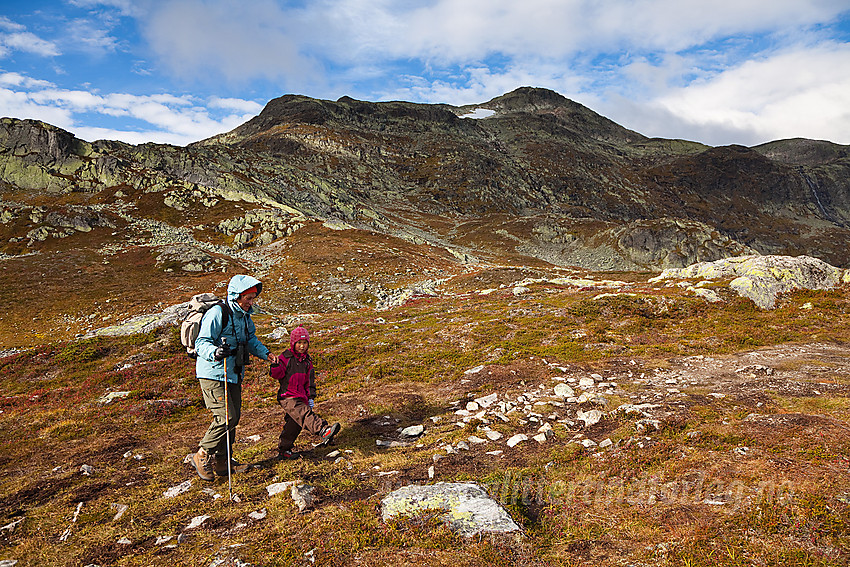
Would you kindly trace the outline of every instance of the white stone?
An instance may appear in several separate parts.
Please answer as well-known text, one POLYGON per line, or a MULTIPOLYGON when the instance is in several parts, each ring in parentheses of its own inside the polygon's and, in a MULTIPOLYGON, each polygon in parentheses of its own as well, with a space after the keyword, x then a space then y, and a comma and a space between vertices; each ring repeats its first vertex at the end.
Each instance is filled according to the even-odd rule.
POLYGON ((117 540, 117 544, 122 545, 132 545, 132 541, 127 537, 126 536, 117 540))
POLYGON ((457 443, 457 449, 466 451, 469 450, 469 446, 466 442, 462 441, 461 441, 457 443))
POLYGON ((191 488, 192 484, 192 480, 187 480, 180 484, 172 487, 167 490, 163 493, 163 498, 172 498, 177 496, 186 492, 191 488))
POLYGON ((594 395, 586 392, 584 393, 583 393, 577 398, 575 403, 582 404, 583 404, 593 399, 594 395))
POLYGON ((605 448, 609 447, 613 445, 613 443, 610 438, 607 438, 598 444, 600 448, 605 448))
POLYGON ((162 545, 170 541, 175 537, 173 536, 158 536, 155 542, 155 545, 162 545))
POLYGON ((410 438, 418 437, 424 434, 425 430, 425 425, 418 425, 411 426, 404 428, 401 432, 401 436, 410 438))
POLYGON ((503 434, 497 431, 496 431, 491 430, 486 432, 486 437, 491 440, 494 441, 501 439, 503 436, 503 434))
POLYGON ((314 487, 302 484, 291 485, 290 491, 292 499, 299 511, 299 512, 303 513, 307 508, 311 507, 314 501, 314 487))
POLYGON ((475 444, 479 444, 486 443, 486 440, 478 437, 476 436, 469 436, 467 440, 471 443, 475 444))
POLYGON ((582 445, 587 448, 591 448, 597 446, 596 442, 590 439, 585 439, 581 441, 582 445))
POLYGON ((489 395, 475 399, 475 401, 480 407, 484 408, 488 408, 495 403, 498 399, 498 393, 493 393, 489 395))
POLYGON ((490 451, 486 453, 487 455, 496 456, 503 454, 503 451, 501 450, 493 450, 495 451, 490 451))
POLYGON ((428 469, 428 475, 429 479, 433 479, 435 476, 435 468, 432 464, 428 469))
POLYGON ((131 393, 130 391, 119 391, 117 392, 110 392, 106 394, 97 400, 97 402, 106 405, 117 399, 127 398, 131 393))
POLYGON ((261 520, 266 518, 267 516, 267 510, 268 509, 265 508, 261 509, 261 510, 249 513, 248 517, 254 520, 261 520))
POLYGON ((284 482, 274 483, 266 487, 269 496, 274 496, 283 492, 291 489, 291 487, 295 485, 297 481, 288 481, 284 482))
POLYGON ((467 403, 465 407, 468 412, 472 413, 477 412, 481 409, 478 403, 474 401, 471 401, 467 403))
POLYGON ((409 485, 401 488, 391 493, 382 500, 382 518, 384 522, 398 515, 421 515, 424 511, 437 510, 445 510, 446 514, 441 517, 452 530, 463 536, 470 537, 483 532, 497 532, 504 533, 520 531, 520 527, 511 519, 509 514, 477 484, 471 483, 439 483, 423 486, 409 485))
POLYGON ((524 434, 516 434, 510 438, 507 442, 508 447, 513 447, 522 442, 528 440, 528 437, 524 434))
POLYGON ((558 383, 554 388, 554 392, 556 396, 563 398, 568 398, 574 396, 574 390, 568 385, 564 383, 558 383))
POLYGON ((602 419, 603 415, 602 411, 594 409, 586 412, 579 410, 577 412, 577 418, 580 420, 585 422, 585 427, 589 427, 596 424, 602 419))
POLYGON ((185 529, 187 530, 196 528, 201 526, 206 520, 211 517, 207 515, 201 515, 193 518, 185 529))
POLYGON ((477 373, 484 369, 484 365, 480 365, 473 368, 467 370, 463 373, 466 375, 476 374, 477 373))
POLYGON ((594 386, 595 382, 593 378, 587 377, 582 377, 579 381, 579 387, 584 388, 589 388, 594 386))

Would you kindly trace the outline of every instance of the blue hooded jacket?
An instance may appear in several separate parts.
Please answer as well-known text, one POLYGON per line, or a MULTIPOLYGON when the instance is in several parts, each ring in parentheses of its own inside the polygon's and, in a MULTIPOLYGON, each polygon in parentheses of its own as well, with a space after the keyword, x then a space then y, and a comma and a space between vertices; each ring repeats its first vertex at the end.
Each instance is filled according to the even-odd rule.
POLYGON ((255 336, 255 326, 250 316, 253 312, 253 308, 246 312, 235 302, 242 292, 256 286, 258 296, 262 289, 262 283, 255 278, 245 275, 235 275, 229 282, 226 301, 231 310, 231 315, 226 325, 222 329, 222 307, 210 308, 203 316, 195 345, 197 355, 196 364, 196 377, 224 381, 224 361, 214 361, 214 352, 222 343, 221 339, 225 338, 233 353, 226 359, 227 367, 227 382, 238 383, 239 377, 236 372, 236 344, 246 344, 250 353, 262 359, 267 359, 270 351, 255 336))

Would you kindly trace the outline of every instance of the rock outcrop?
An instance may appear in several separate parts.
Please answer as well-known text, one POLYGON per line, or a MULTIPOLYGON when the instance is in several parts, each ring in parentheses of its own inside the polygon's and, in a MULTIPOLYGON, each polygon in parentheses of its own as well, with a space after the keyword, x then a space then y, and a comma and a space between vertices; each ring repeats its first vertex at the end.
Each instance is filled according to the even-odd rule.
MULTIPOLYGON (((164 221, 184 230, 190 227, 216 245, 222 239, 236 251, 267 246, 290 235, 311 219, 364 229, 453 250, 468 262, 481 257, 527 257, 599 270, 649 270, 678 267, 740 254, 814 254, 835 265, 850 266, 850 153, 845 146, 813 141, 782 141, 755 148, 736 146, 713 148, 683 141, 650 139, 622 127, 583 106, 545 89, 523 88, 470 108, 397 102, 371 103, 345 97, 335 102, 290 95, 271 100, 259 115, 232 131, 186 147, 79 140, 64 130, 36 121, 6 118, 0 121, 0 181, 19 198, 28 192, 54 195, 85 194, 88 209, 45 211, 52 218, 17 235, 31 246, 97 225, 112 213, 128 216, 130 221, 164 221), (464 118, 473 108, 488 109, 487 119, 464 118), (227 208, 226 203, 242 203, 242 212, 227 208)), ((7 216, 15 203, 4 203, 0 215, 7 216)))
POLYGON ((386 521, 397 516, 414 515, 435 510, 445 510, 442 518, 452 530, 464 536, 472 536, 482 533, 504 533, 519 532, 520 528, 511 518, 509 514, 476 483, 454 483, 440 482, 433 485, 410 485, 397 489, 384 498, 381 505, 382 520, 386 521))
POLYGON ((850 270, 844 270, 830 265, 818 259, 807 256, 792 257, 784 256, 755 256, 751 255, 695 264, 681 269, 668 269, 649 281, 658 281, 673 279, 731 280, 729 286, 741 296, 750 298, 760 307, 769 309, 774 307, 778 295, 797 289, 831 289, 843 281, 847 282, 847 274, 850 270))

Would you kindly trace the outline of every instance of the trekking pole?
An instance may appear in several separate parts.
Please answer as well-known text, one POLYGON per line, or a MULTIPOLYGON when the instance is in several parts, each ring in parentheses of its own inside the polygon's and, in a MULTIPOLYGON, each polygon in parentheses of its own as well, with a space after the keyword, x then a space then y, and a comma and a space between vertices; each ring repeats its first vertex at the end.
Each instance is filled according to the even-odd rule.
MULTIPOLYGON (((226 436, 227 448, 226 452, 227 460, 228 485, 229 497, 231 504, 233 501, 233 497, 231 477, 231 466, 230 443, 229 420, 228 382, 227 379, 227 357, 224 358, 224 385, 225 407, 226 429, 226 436)), ((226 338, 222 338, 222 344, 227 347, 227 342, 226 338)))

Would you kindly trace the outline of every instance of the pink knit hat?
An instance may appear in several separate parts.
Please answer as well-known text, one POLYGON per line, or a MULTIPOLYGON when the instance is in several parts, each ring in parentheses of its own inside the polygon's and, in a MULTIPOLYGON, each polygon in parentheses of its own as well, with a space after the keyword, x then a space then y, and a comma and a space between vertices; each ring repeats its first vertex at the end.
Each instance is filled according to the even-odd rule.
POLYGON ((290 339, 290 347, 294 349, 295 344, 300 340, 307 340, 309 343, 309 334, 307 330, 302 326, 298 326, 291 332, 290 339))

